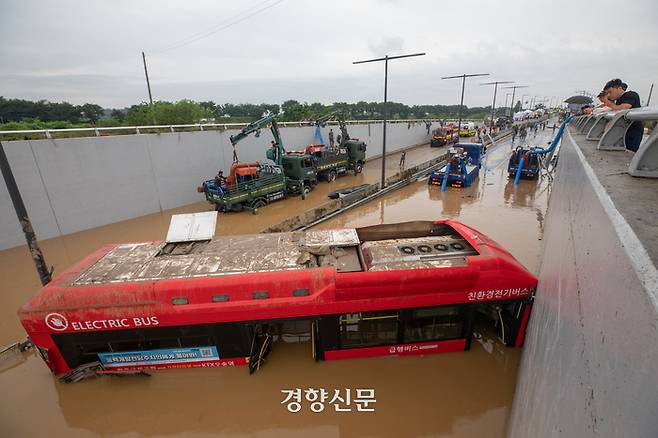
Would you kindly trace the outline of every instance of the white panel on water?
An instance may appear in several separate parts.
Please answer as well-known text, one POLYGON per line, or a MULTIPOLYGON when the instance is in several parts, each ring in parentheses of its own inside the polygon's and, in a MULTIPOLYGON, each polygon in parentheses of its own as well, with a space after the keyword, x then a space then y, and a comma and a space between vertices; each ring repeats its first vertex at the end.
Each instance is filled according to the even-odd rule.
POLYGON ((218 212, 214 211, 207 212, 172 215, 166 239, 168 243, 193 241, 210 240, 214 236, 218 212))

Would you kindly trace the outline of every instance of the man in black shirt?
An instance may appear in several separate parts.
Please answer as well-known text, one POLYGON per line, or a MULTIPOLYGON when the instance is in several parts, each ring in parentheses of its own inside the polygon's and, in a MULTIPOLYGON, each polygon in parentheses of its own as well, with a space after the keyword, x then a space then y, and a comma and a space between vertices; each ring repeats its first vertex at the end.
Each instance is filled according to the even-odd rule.
MULTIPOLYGON (((639 95, 633 91, 626 91, 628 86, 619 79, 614 79, 607 82, 604 87, 604 91, 609 101, 605 104, 615 111, 624 109, 639 108, 641 105, 639 95)), ((643 122, 636 121, 632 123, 626 132, 625 139, 625 144, 627 149, 636 152, 640 145, 644 131, 643 122)))

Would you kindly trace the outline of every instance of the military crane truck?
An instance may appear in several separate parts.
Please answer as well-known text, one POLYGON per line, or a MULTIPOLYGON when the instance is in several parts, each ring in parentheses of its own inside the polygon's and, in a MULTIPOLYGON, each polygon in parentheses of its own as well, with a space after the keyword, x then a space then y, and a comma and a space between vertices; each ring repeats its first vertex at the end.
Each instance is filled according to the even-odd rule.
MULTIPOLYGON (((224 177, 221 171, 214 179, 204 181, 197 191, 204 193, 207 201, 214 204, 217 211, 240 211, 247 208, 253 212, 273 201, 285 198, 291 194, 301 194, 303 198, 311 189, 313 185, 305 185, 303 179, 296 179, 287 177, 279 159, 275 160, 276 164, 263 164, 258 162, 246 163, 239 161, 236 150, 236 145, 243 139, 254 133, 259 137, 261 128, 269 128, 274 138, 273 149, 278 157, 285 155, 285 150, 274 115, 268 114, 259 120, 248 125, 238 133, 230 137, 233 150, 233 163, 228 177, 224 177)), ((315 180, 315 172, 312 166, 309 172, 311 177, 315 180)))
POLYGON ((303 183, 304 187, 311 188, 315 186, 319 180, 334 181, 338 175, 352 171, 356 174, 361 173, 365 164, 366 144, 362 141, 350 138, 346 128, 346 124, 341 112, 333 112, 315 121, 315 125, 322 126, 334 118, 338 121, 341 132, 341 139, 337 146, 333 148, 320 144, 310 145, 299 151, 284 151, 276 143, 272 149, 267 151, 267 158, 283 166, 284 172, 288 178, 303 183))

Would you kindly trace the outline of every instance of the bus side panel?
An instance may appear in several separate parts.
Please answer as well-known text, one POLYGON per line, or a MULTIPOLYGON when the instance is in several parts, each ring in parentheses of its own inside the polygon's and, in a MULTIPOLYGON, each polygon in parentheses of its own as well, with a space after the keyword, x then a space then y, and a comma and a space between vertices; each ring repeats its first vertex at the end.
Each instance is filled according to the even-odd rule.
POLYGON ((371 347, 328 351, 324 353, 325 360, 329 360, 370 357, 392 355, 402 356, 407 355, 420 355, 464 351, 466 348, 467 339, 454 339, 452 340, 427 342, 410 344, 402 344, 386 346, 371 347))
POLYGON ((71 370, 63 356, 50 334, 44 333, 30 333, 29 337, 31 341, 35 346, 39 355, 43 358, 47 365, 54 374, 62 374, 70 371, 71 370))

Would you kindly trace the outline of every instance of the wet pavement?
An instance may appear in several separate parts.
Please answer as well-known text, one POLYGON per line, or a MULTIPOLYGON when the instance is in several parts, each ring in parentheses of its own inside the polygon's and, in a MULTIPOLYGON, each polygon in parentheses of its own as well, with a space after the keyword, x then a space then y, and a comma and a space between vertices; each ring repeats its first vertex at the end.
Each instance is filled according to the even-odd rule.
MULTIPOLYGON (((398 358, 392 357, 345 360, 314 363, 309 343, 276 343, 265 367, 251 377, 245 368, 191 369, 154 372, 151 377, 111 377, 68 385, 58 383, 36 355, 18 356, 14 362, 0 363, 0 386, 0 436, 73 436, 169 436, 346 437, 369 436, 503 437, 515 387, 516 373, 522 350, 503 347, 495 334, 482 327, 469 352, 398 358), (371 388, 376 392, 375 412, 347 412, 336 412, 327 400, 324 412, 312 413, 307 403, 296 415, 285 410, 283 390, 293 388, 336 390, 371 388)), ((489 153, 477 184, 467 189, 448 188, 445 193, 422 180, 317 226, 326 228, 454 217, 484 232, 507 248, 533 273, 538 269, 543 221, 550 187, 546 181, 522 181, 516 189, 505 173, 511 145, 505 141, 489 153)), ((201 203, 40 242, 47 262, 60 272, 106 242, 161 240, 165 236, 171 214, 210 210, 209 204, 201 203)), ((253 233, 301 211, 324 203, 328 192, 353 185, 376 182, 380 178, 379 160, 371 161, 362 175, 344 177, 331 184, 323 182, 304 200, 295 198, 271 204, 254 215, 246 213, 220 215, 217 234, 253 233)), ((0 272, 5 303, 0 310, 0 346, 25 337, 15 312, 40 286, 25 246, 0 252, 0 272)), ((426 161, 445 151, 423 146, 407 152, 406 166, 426 161)), ((397 172, 399 157, 387 158, 388 176, 397 172)), ((529 141, 545 142, 551 134, 547 131, 529 141)))

